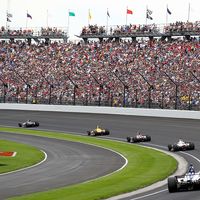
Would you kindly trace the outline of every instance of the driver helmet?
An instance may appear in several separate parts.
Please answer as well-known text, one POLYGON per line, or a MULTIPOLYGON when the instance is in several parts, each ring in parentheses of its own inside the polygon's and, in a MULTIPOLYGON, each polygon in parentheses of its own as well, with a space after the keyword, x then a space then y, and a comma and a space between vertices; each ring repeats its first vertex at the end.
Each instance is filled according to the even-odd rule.
POLYGON ((137 135, 141 135, 141 132, 139 131, 137 131, 137 135))

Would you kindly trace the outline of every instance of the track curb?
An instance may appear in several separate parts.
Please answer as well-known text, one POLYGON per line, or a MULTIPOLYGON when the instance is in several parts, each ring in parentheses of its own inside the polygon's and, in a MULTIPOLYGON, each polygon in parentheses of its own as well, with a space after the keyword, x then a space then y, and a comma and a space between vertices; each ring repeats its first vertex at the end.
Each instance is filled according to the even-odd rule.
MULTIPOLYGON (((106 199, 107 200, 118 200, 126 198, 131 196, 136 195, 143 193, 148 192, 152 190, 156 189, 165 185, 166 183, 167 185, 167 178, 163 180, 155 183, 151 185, 144 188, 139 189, 135 191, 123 194, 106 199)), ((164 153, 169 155, 173 157, 177 160, 178 164, 177 170, 172 174, 172 176, 181 175, 185 174, 187 170, 188 164, 186 160, 181 156, 177 154, 167 151, 159 149, 152 147, 144 146, 144 147, 153 149, 164 153)))

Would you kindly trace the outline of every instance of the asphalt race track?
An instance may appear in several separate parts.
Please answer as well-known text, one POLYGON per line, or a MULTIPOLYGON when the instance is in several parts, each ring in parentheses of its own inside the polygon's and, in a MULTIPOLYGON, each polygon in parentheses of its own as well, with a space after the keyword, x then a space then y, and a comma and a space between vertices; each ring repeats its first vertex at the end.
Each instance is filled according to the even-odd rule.
MULTIPOLYGON (((127 136, 134 136, 138 130, 151 136, 152 140, 148 145, 167 150, 167 145, 175 142, 180 138, 186 141, 195 142, 195 150, 178 153, 188 161, 193 163, 197 171, 200 171, 200 131, 199 120, 183 119, 158 118, 130 116, 108 115, 89 114, 67 113, 61 113, 57 112, 51 113, 47 112, 25 111, 11 111, 1 110, 0 121, 0 125, 11 126, 17 126, 17 123, 29 119, 41 122, 40 123, 40 129, 55 130, 77 134, 86 134, 87 130, 95 128, 98 125, 109 129, 111 133, 108 137, 125 141, 127 136)), ((122 199, 125 200, 136 200, 140 199, 151 200, 157 199, 158 200, 199 200, 200 191, 169 193, 166 185, 152 191, 137 195, 130 196, 122 199)), ((48 142, 42 142, 38 144, 36 137, 29 138, 24 137, 25 142, 32 144, 41 148, 49 150, 49 158, 54 157, 52 162, 50 158, 50 166, 47 161, 40 166, 31 169, 37 174, 39 170, 47 171, 47 169, 42 167, 47 163, 46 167, 52 167, 52 173, 54 173, 53 166, 55 160, 57 165, 60 161, 56 161, 57 157, 60 152, 54 154, 54 150, 58 148, 49 149, 48 143, 61 143, 61 149, 57 151, 64 151, 63 148, 66 147, 67 142, 60 141, 48 139, 46 139, 48 142), (47 144, 46 148, 42 147, 45 143, 47 144)), ((94 160, 94 154, 91 155, 87 145, 76 144, 72 143, 65 151, 66 155, 61 156, 66 157, 72 152, 76 154, 78 158, 75 162, 75 166, 82 162, 86 165, 90 163, 89 159, 86 161, 89 163, 84 163, 85 159, 82 154, 82 147, 85 146, 84 153, 89 154, 94 160)), ((102 158, 102 162, 106 162, 106 158, 102 157, 102 154, 106 155, 108 151, 96 148, 96 153, 102 158), (106 154, 102 151, 106 151, 106 154)), ((0 176, 0 194, 3 186, 1 179, 5 177, 4 183, 9 180, 9 176, 0 176)), ((34 178, 24 172, 28 181, 25 183, 30 183, 29 180, 35 181, 34 178)), ((11 135, 9 139, 16 140, 21 140, 17 135, 11 135)), ((121 164, 123 164, 123 159, 116 155, 116 161, 120 159, 121 164)), ((79 179, 80 177, 75 178, 77 182, 81 182, 85 179, 79 179)), ((62 174, 58 173, 59 169, 55 175, 62 178, 62 174)), ((83 176, 87 168, 82 167, 83 176)), ((0 134, 0 138, 4 138, 6 134, 0 134)), ((71 159, 66 165, 65 170, 67 165, 71 166, 71 159)), ((75 174, 82 172, 78 172, 79 167, 75 170, 75 174)), ((56 183, 54 187, 60 187, 56 183)), ((45 185, 46 189, 48 189, 49 185, 45 185)), ((32 191, 28 187, 27 192, 32 191)), ((65 177, 69 177, 67 173, 65 177)), ((63 170, 63 165, 60 169, 63 170)), ((109 168, 107 172, 112 169, 109 168)), ((85 177, 87 180, 87 173, 85 177)), ((71 176, 73 176, 72 172, 71 176)))

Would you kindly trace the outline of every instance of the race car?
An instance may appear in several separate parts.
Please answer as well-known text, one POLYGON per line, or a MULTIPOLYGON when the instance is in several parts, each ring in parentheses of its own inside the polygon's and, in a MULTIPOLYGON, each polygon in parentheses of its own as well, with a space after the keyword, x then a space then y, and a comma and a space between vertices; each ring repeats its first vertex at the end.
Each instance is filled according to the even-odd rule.
POLYGON ((18 123, 18 126, 21 127, 27 128, 30 127, 38 127, 39 126, 39 122, 35 121, 27 120, 27 121, 22 123, 18 123))
POLYGON ((87 131, 88 136, 96 136, 109 135, 110 133, 111 132, 107 129, 103 129, 98 126, 93 130, 89 131, 87 131))
POLYGON ((147 142, 151 141, 151 136, 147 135, 144 135, 139 132, 135 135, 137 136, 131 137, 127 137, 127 142, 134 143, 143 142, 147 142))
POLYGON ((200 174, 198 173, 193 172, 189 172, 182 176, 169 177, 168 180, 168 191, 171 193, 179 191, 185 191, 196 190, 200 189, 200 174))
POLYGON ((179 151, 194 150, 195 148, 195 147, 194 143, 190 142, 185 142, 181 139, 179 139, 179 141, 177 143, 173 144, 169 144, 168 146, 168 150, 171 151, 179 151))

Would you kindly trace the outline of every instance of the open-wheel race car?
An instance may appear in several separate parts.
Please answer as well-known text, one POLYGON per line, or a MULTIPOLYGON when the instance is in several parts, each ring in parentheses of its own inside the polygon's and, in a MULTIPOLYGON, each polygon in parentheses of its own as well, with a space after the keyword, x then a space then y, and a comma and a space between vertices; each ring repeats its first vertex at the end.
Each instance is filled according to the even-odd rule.
POLYGON ((179 176, 169 177, 168 180, 168 191, 171 193, 180 191, 184 191, 199 190, 200 188, 200 174, 195 172, 193 168, 194 167, 190 165, 188 172, 184 175, 183 176, 179 176))
POLYGON ((151 141, 151 136, 147 135, 144 135, 139 132, 134 136, 132 137, 127 137, 127 142, 134 143, 143 142, 147 142, 151 141))
POLYGON ((22 123, 18 123, 18 126, 21 127, 25 128, 34 127, 38 127, 39 126, 39 122, 35 121, 27 120, 27 121, 22 123))
POLYGON ((169 144, 168 146, 168 150, 171 151, 179 151, 194 150, 195 148, 195 147, 194 143, 190 142, 185 142, 181 139, 179 139, 179 141, 177 143, 173 144, 169 144))
POLYGON ((111 132, 107 129, 103 129, 98 126, 96 128, 90 131, 87 131, 88 136, 96 136, 109 135, 110 133, 111 132))

